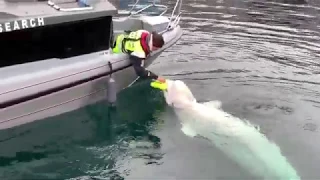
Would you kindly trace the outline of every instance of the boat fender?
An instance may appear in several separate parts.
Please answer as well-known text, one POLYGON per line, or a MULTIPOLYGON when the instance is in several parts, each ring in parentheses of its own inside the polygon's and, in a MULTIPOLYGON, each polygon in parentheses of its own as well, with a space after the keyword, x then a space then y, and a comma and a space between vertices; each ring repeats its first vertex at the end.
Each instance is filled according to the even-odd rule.
POLYGON ((113 73, 112 65, 109 61, 108 63, 110 70, 110 76, 108 80, 107 87, 107 98, 108 102, 112 105, 114 105, 117 99, 117 89, 116 82, 113 77, 112 75, 113 73))

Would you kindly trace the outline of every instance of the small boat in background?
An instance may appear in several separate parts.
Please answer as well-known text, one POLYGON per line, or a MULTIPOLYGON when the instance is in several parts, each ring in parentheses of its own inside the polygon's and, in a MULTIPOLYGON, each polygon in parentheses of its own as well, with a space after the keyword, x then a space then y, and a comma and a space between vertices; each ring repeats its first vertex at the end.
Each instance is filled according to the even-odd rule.
POLYGON ((147 67, 166 49, 176 43, 182 35, 182 30, 179 25, 181 11, 182 0, 177 0, 170 16, 164 16, 169 7, 153 2, 134 12, 132 10, 136 8, 140 1, 135 2, 130 11, 120 14, 117 9, 108 0, 51 0, 47 1, 7 0, 0 4, 0 37, 2 53, 2 60, 0 64, 0 129, 10 128, 74 110, 105 99, 108 92, 108 85, 109 75, 112 74, 117 86, 117 93, 136 81, 137 77, 130 63, 128 54, 112 54, 110 46, 113 42, 114 36, 127 30, 135 30, 142 29, 159 32, 163 35, 165 42, 164 46, 151 54, 145 65, 147 67), (149 15, 142 12, 154 7, 158 7, 164 11, 157 15, 149 15))

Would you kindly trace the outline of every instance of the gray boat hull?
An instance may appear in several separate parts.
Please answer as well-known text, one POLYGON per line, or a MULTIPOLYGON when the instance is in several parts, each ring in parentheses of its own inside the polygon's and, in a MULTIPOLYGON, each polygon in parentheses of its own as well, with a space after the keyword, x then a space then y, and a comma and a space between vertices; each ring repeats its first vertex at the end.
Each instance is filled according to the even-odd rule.
MULTIPOLYGON (((82 56, 69 58, 62 61, 59 59, 52 59, 39 62, 34 62, 0 69, 0 72, 3 76, 0 85, 0 129, 6 129, 39 120, 71 111, 105 99, 107 96, 107 84, 110 70, 108 66, 108 62, 112 63, 113 68, 116 72, 113 73, 116 81, 118 92, 128 87, 137 77, 129 62, 128 55, 123 54, 115 55, 107 51, 103 52, 94 53, 82 56), (20 76, 13 76, 11 72, 21 71, 20 76), (43 67, 40 72, 39 67, 43 67)), ((165 41, 164 47, 152 53, 146 62, 146 68, 166 49, 173 45, 182 36, 182 30, 178 26, 172 30, 168 31, 163 34, 165 41)))

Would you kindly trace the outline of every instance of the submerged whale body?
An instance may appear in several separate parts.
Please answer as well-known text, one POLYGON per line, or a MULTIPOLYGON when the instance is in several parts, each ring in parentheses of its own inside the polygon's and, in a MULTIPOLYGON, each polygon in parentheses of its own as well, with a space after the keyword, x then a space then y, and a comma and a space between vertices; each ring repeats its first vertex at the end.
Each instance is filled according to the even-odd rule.
POLYGON ((182 131, 189 137, 201 136, 207 139, 233 160, 235 161, 249 172, 260 179, 285 180, 301 180, 296 171, 282 154, 280 149, 275 143, 271 142, 255 127, 247 121, 242 120, 229 114, 221 109, 221 103, 218 101, 214 101, 203 103, 198 103, 190 90, 185 83, 179 80, 167 80, 168 85, 167 89, 164 93, 165 99, 168 105, 173 107, 176 114, 182 125, 182 131))

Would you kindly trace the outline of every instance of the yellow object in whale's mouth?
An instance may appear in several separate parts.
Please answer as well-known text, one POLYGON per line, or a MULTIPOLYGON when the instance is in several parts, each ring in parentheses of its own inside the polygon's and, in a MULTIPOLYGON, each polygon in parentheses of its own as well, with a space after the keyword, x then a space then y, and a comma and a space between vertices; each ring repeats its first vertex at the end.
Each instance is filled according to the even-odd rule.
POLYGON ((158 81, 154 81, 152 82, 151 82, 150 86, 157 89, 163 90, 167 90, 167 83, 163 83, 158 81))

